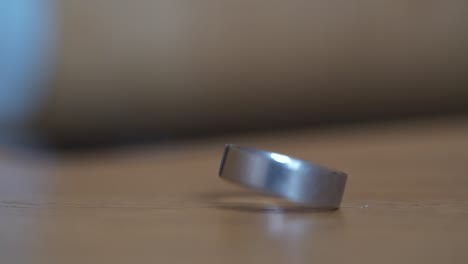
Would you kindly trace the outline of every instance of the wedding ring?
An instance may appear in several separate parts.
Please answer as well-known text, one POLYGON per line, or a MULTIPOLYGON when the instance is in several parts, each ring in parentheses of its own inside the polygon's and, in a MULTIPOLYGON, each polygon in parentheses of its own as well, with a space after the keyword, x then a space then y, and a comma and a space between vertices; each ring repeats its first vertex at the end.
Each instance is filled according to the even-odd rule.
POLYGON ((342 200, 347 178, 347 174, 342 172, 330 169, 318 164, 277 153, 231 144, 227 144, 223 153, 219 170, 219 176, 224 179, 250 188, 268 194, 281 197, 294 202, 303 203, 315 208, 338 208, 342 200))

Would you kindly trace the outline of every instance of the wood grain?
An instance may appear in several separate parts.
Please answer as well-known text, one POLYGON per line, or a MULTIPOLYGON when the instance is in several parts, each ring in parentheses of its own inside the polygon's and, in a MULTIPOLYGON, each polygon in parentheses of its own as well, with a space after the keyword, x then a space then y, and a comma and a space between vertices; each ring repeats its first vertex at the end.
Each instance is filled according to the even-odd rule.
POLYGON ((463 119, 400 123, 325 130, 305 130, 212 139, 181 144, 64 155, 53 153, 35 153, 6 149, 0 152, 0 254, 2 263, 366 263, 466 263, 468 259, 468 177, 467 173, 468 151, 468 121, 463 119), (342 208, 336 211, 315 211, 282 201, 257 195, 218 179, 216 173, 223 145, 228 142, 269 149, 313 160, 348 172, 350 176, 342 208))

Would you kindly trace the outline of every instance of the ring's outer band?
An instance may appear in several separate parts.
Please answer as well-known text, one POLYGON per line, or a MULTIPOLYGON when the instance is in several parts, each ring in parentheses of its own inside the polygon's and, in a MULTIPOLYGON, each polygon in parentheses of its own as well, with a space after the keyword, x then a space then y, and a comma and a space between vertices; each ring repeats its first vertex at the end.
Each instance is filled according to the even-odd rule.
POLYGON ((225 179, 254 189, 263 192, 282 197, 292 201, 303 203, 316 208, 339 208, 343 195, 347 178, 346 174, 342 172, 329 169, 323 166, 302 160, 280 154, 247 147, 228 144, 225 148, 222 158, 219 170, 219 176, 225 179))

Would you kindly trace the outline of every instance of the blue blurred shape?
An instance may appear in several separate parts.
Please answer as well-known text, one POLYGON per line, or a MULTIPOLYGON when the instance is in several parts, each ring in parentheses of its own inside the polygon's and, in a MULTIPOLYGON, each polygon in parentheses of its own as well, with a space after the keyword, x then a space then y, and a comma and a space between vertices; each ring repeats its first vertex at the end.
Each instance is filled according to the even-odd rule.
POLYGON ((44 96, 48 76, 52 60, 55 27, 54 18, 54 3, 50 0, 1 0, 0 5, 0 125, 8 125, 21 123, 27 121, 39 107, 44 96))

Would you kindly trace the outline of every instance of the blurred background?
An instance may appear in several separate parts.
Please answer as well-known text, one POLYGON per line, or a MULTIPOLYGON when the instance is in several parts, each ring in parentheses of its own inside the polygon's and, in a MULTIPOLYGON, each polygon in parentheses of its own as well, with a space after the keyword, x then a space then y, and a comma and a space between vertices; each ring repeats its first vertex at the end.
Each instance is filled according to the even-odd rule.
POLYGON ((467 263, 468 228, 468 0, 62 0, 0 0, 0 263, 16 263, 164 263, 467 263), (342 209, 332 212, 311 211, 301 205, 292 208, 219 180, 216 176, 223 147, 227 142, 288 154, 349 173, 342 209))
POLYGON ((195 0, 3 0, 0 4, 0 130, 1 142, 30 143, 69 147, 91 146, 145 140, 163 140, 249 131, 295 127, 319 127, 325 124, 342 124, 359 121, 372 122, 398 118, 414 118, 465 113, 468 105, 468 2, 463 0, 432 1, 384 0, 316 0, 312 1, 294 0, 195 0))

